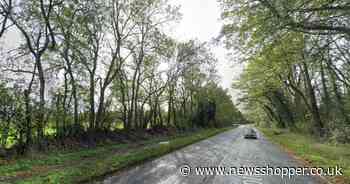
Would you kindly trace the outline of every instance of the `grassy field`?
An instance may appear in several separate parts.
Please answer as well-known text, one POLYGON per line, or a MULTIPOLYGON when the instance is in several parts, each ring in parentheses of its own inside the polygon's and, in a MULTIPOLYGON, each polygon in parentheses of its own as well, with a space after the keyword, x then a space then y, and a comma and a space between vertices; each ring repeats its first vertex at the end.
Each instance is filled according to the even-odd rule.
POLYGON ((77 183, 85 181, 90 181, 98 177, 115 172, 119 170, 145 161, 165 154, 185 146, 204 139, 230 129, 231 128, 223 128, 219 129, 205 129, 194 133, 181 135, 174 137, 166 137, 145 141, 141 141, 136 144, 125 144, 101 146, 94 149, 84 149, 71 152, 63 152, 44 154, 38 154, 29 158, 24 158, 10 161, 0 160, 0 183, 30 183, 37 184, 46 183, 51 184, 77 183), (169 144, 158 144, 162 141, 169 141, 169 144))
POLYGON ((320 143, 310 136, 284 131, 275 130, 267 129, 260 129, 269 140, 280 145, 286 150, 293 153, 296 156, 304 160, 311 165, 317 167, 321 167, 325 168, 339 166, 343 168, 344 176, 342 177, 330 177, 329 180, 333 183, 346 184, 350 184, 350 145, 336 145, 324 143, 320 143))

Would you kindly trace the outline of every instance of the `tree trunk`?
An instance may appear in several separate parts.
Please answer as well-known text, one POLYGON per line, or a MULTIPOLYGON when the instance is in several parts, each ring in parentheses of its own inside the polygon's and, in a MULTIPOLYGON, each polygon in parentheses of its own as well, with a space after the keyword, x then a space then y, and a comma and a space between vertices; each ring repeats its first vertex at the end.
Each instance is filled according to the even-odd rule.
POLYGON ((105 106, 104 104, 105 98, 105 91, 107 86, 104 86, 101 88, 100 95, 98 109, 96 116, 96 120, 95 125, 97 129, 99 129, 103 127, 103 114, 105 106))
POLYGON ((335 75, 332 70, 332 69, 329 68, 330 78, 331 76, 331 81, 333 89, 335 96, 336 104, 337 108, 339 111, 341 115, 345 121, 345 122, 349 123, 350 122, 350 118, 349 118, 347 113, 346 112, 344 103, 342 95, 340 94, 339 89, 337 84, 336 79, 334 75, 335 75))
POLYGON ((31 146, 33 142, 32 141, 32 119, 30 103, 30 96, 29 98, 30 93, 28 89, 24 91, 25 105, 25 111, 26 129, 26 147, 27 147, 31 146))
POLYGON ((303 64, 304 72, 304 76, 307 89, 309 95, 311 108, 311 112, 314 123, 315 128, 314 133, 320 135, 321 132, 324 127, 323 123, 320 117, 319 110, 317 103, 316 98, 313 87, 311 83, 308 67, 305 61, 303 61, 302 64, 303 64))
POLYGON ((325 107, 325 113, 327 118, 330 118, 330 114, 331 104, 330 96, 328 90, 328 88, 326 82, 325 74, 324 70, 323 61, 320 65, 321 73, 321 79, 323 92, 323 96, 325 107))
POLYGON ((90 74, 90 79, 89 96, 90 107, 89 122, 89 128, 91 129, 95 129, 95 79, 94 74, 90 74))
MULTIPOLYGON (((79 118, 78 105, 77 88, 75 78, 72 69, 71 63, 68 58, 66 58, 67 70, 68 73, 70 78, 70 82, 72 90, 73 102, 73 118, 75 129, 78 128, 79 126, 79 118)), ((73 130, 75 131, 77 130, 73 130)))
POLYGON ((170 86, 169 93, 168 105, 167 120, 167 125, 170 126, 171 124, 171 117, 172 109, 173 97, 172 97, 173 95, 171 87, 170 86))
POLYGON ((39 149, 43 149, 43 143, 42 141, 44 137, 45 111, 45 81, 44 72, 41 61, 41 55, 37 55, 36 58, 36 63, 38 71, 39 81, 39 95, 40 99, 38 113, 38 121, 37 132, 39 147, 39 149))

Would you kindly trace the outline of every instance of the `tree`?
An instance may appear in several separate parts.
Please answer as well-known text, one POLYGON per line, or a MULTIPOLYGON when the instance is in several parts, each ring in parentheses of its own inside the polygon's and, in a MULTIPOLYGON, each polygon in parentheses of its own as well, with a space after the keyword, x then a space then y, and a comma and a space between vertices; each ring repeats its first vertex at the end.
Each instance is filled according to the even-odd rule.
POLYGON ((226 91, 219 87, 215 67, 217 61, 208 44, 194 40, 180 42, 167 34, 162 27, 172 24, 180 19, 179 7, 174 6, 167 0, 153 0, 145 1, 133 0, 83 1, 79 0, 71 1, 42 0, 38 1, 31 0, 15 2, 11 1, 1 1, 0 8, 1 37, 10 25, 21 37, 18 46, 11 48, 5 44, 1 61, 1 87, 0 114, 1 147, 19 148, 20 154, 33 148, 45 149, 50 145, 65 146, 67 140, 85 142, 87 137, 90 142, 104 141, 109 136, 120 137, 119 133, 132 135, 133 131, 142 132, 157 130, 184 130, 226 125, 241 115, 232 103, 226 91))
POLYGON ((3 0, 1 1, 0 2, 0 15, 1 19, 0 20, 0 38, 4 35, 5 31, 11 26, 8 26, 9 18, 12 8, 12 0, 7 0, 9 1, 3 0))
POLYGON ((222 31, 222 38, 228 48, 238 48, 241 56, 240 60, 248 64, 240 80, 235 87, 243 90, 243 98, 249 106, 249 111, 261 121, 275 121, 278 126, 290 128, 308 128, 315 135, 325 136, 325 132, 332 132, 335 126, 340 128, 344 125, 338 121, 348 122, 348 113, 350 109, 345 107, 344 96, 348 95, 349 88, 347 79, 348 75, 347 69, 349 65, 349 53, 344 51, 345 45, 348 44, 349 27, 347 23, 349 19, 349 3, 341 1, 276 1, 272 0, 242 1, 221 1, 223 12, 222 17, 225 21, 222 31), (326 72, 326 68, 330 69, 330 72, 326 72), (307 122, 302 124, 299 122, 307 122))
MULTIPOLYGON (((35 67, 37 71, 39 82, 39 91, 40 101, 39 105, 37 129, 38 140, 40 141, 44 136, 44 126, 46 117, 44 109, 45 109, 45 84, 45 71, 44 66, 42 62, 42 56, 47 52, 50 47, 54 47, 55 43, 54 35, 53 30, 50 23, 50 18, 52 15, 52 10, 57 3, 51 0, 48 3, 42 0, 38 2, 37 1, 33 2, 30 1, 21 3, 19 9, 14 9, 8 14, 8 18, 20 32, 24 38, 27 48, 31 54, 33 58, 35 67)), ((27 89, 25 96, 29 96, 31 90, 32 89, 27 89)), ((29 85, 31 87, 31 81, 29 85)), ((11 6, 9 6, 11 10, 11 6)))

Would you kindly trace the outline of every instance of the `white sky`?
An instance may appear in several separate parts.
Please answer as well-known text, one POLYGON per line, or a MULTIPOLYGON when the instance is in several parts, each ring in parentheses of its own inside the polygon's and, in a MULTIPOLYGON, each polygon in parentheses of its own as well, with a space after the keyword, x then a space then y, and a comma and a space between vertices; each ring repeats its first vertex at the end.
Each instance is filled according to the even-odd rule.
MULTIPOLYGON (((211 41, 215 37, 219 35, 222 25, 220 18, 221 12, 219 3, 215 0, 171 0, 171 2, 177 5, 181 5, 181 10, 180 10, 183 15, 181 22, 175 27, 174 34, 177 39, 181 40, 198 39, 201 41, 211 41)), ((242 70, 242 66, 238 65, 233 66, 233 62, 230 62, 226 56, 229 52, 222 46, 218 46, 212 49, 219 61, 217 68, 219 76, 221 77, 221 83, 222 87, 230 90, 230 94, 232 95, 234 100, 237 92, 231 89, 231 86, 233 79, 237 79, 242 70)))

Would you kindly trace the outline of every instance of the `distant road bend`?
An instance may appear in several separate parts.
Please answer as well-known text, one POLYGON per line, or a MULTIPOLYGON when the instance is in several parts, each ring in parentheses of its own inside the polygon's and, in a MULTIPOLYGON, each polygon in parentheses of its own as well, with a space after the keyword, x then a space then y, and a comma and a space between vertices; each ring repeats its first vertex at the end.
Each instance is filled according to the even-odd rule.
POLYGON ((123 171, 113 176, 109 176, 102 181, 95 182, 106 184, 326 184, 320 177, 312 176, 302 176, 282 177, 277 175, 257 176, 245 175, 247 176, 237 175, 196 175, 193 170, 188 176, 182 176, 179 170, 185 164, 193 167, 210 167, 217 166, 240 167, 244 166, 251 167, 264 167, 268 166, 277 167, 293 167, 300 166, 298 161, 294 159, 279 148, 265 139, 260 132, 256 130, 258 134, 258 140, 244 139, 244 134, 251 128, 247 126, 242 126, 226 132, 171 153, 152 161, 128 170, 123 171))

